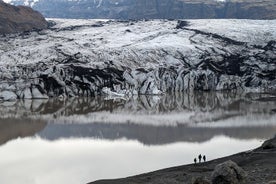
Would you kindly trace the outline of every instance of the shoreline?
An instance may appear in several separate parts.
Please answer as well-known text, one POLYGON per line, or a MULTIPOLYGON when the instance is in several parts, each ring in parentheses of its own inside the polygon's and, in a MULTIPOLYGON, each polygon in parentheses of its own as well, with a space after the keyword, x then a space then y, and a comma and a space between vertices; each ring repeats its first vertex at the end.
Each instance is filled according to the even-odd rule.
POLYGON ((199 177, 203 177, 211 181, 211 176, 214 169, 217 165, 230 160, 236 163, 240 167, 246 171, 248 180, 246 184, 267 184, 271 181, 276 181, 276 135, 275 137, 266 141, 259 147, 255 149, 243 152, 209 161, 203 163, 183 165, 164 169, 151 172, 129 177, 117 179, 103 180, 97 180, 88 184, 143 184, 141 183, 156 184, 170 183, 179 184, 191 184, 195 179, 199 177))

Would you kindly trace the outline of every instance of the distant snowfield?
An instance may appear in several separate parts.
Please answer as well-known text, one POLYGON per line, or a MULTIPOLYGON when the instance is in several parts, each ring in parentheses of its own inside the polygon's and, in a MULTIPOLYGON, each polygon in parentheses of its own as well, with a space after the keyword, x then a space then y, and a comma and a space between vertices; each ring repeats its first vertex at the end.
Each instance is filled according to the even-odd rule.
POLYGON ((107 88, 108 95, 151 94, 160 94, 172 91, 215 90, 237 90, 250 91, 276 90, 276 80, 275 76, 276 68, 275 60, 276 56, 276 20, 186 20, 188 25, 181 25, 181 22, 164 20, 134 21, 94 20, 48 19, 57 24, 48 30, 36 31, 22 34, 0 37, 0 78, 2 82, 0 86, 0 99, 7 100, 12 100, 16 98, 48 98, 53 96, 57 97, 88 96, 97 95, 107 88))

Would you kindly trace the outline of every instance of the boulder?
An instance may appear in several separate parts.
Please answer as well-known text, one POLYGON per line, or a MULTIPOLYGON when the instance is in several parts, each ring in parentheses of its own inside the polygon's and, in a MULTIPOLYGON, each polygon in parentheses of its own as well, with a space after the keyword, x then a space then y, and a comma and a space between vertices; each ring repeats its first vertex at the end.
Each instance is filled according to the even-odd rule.
POLYGON ((43 29, 47 28, 48 24, 44 17, 38 12, 33 10, 32 8, 24 6, 14 6, 6 3, 2 1, 0 1, 0 34, 5 34, 21 32, 34 30, 35 29, 43 29))
POLYGON ((263 143, 261 147, 264 149, 272 149, 276 148, 276 136, 272 139, 268 140, 263 143))
POLYGON ((216 166, 215 169, 212 174, 212 183, 215 184, 245 184, 247 180, 247 175, 245 171, 234 162, 230 160, 216 166))

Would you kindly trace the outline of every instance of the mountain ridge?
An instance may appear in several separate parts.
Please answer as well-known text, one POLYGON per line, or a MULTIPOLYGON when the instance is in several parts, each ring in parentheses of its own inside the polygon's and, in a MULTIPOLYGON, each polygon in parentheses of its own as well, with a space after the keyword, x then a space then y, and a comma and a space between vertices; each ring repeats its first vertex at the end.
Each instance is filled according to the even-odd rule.
POLYGON ((24 6, 14 6, 6 3, 2 1, 0 1, 0 34, 4 34, 20 32, 29 31, 35 29, 43 29, 47 28, 47 22, 43 16, 38 12, 33 10, 32 8, 24 6))
POLYGON ((276 2, 272 0, 266 0, 262 1, 258 0, 227 0, 223 1, 207 0, 209 1, 197 0, 193 1, 189 0, 78 0, 74 1, 58 0, 11 0, 11 3, 17 5, 28 5, 41 12, 45 16, 51 18, 93 18, 116 19, 181 19, 185 18, 194 19, 231 18, 246 19, 276 19, 276 2))

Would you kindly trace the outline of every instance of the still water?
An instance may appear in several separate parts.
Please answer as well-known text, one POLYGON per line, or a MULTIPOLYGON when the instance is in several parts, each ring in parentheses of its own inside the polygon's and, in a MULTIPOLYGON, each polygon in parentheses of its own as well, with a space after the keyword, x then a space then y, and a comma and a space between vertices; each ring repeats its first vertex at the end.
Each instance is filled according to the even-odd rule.
POLYGON ((275 135, 276 131, 276 94, 200 93, 193 94, 180 94, 157 96, 144 96, 128 98, 107 98, 103 97, 91 98, 77 98, 65 100, 52 99, 48 100, 30 100, 0 103, 0 184, 47 184, 51 183, 68 184, 85 183, 99 179, 125 177, 168 167, 191 163, 198 154, 205 154, 209 160, 258 147, 264 140, 275 135))

